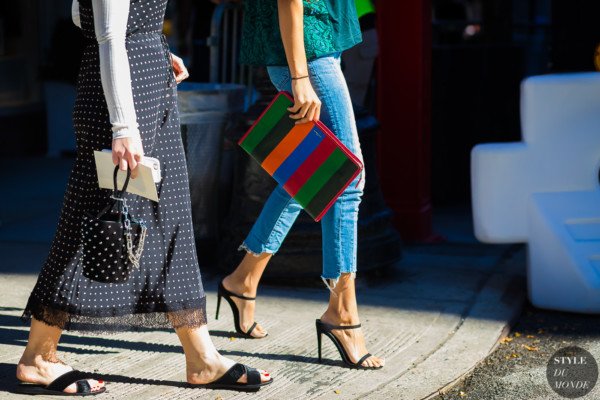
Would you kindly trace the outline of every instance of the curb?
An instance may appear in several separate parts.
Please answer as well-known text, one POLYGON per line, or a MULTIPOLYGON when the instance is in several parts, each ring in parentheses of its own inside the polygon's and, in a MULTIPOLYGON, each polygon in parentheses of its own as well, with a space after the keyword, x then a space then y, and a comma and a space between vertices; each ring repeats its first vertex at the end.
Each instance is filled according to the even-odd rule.
POLYGON ((397 380, 387 383, 370 394, 367 399, 376 399, 389 398, 413 400, 418 399, 428 400, 446 392, 463 379, 491 353, 496 349, 502 339, 507 336, 512 325, 521 313, 526 297, 525 283, 522 263, 513 262, 517 255, 525 252, 522 248, 507 261, 500 261, 494 272, 487 280, 477 294, 472 306, 455 329, 454 333, 424 360, 402 374, 397 380), (427 382, 426 386, 421 384, 427 382))

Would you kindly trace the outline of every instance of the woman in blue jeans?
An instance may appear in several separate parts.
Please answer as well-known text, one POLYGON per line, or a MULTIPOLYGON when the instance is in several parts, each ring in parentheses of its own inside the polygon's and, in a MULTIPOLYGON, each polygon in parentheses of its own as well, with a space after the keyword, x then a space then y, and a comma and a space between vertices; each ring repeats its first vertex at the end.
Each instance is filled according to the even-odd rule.
MULTIPOLYGON (((351 151, 362 160, 361 151, 350 97, 340 64, 340 53, 361 41, 360 29, 353 0, 245 0, 245 7, 241 62, 246 64, 267 66, 270 79, 277 89, 292 92, 295 104, 289 109, 297 124, 321 119, 351 151)), ((374 369, 383 367, 384 360, 369 353, 360 326, 355 293, 355 279, 357 259, 357 229, 358 211, 364 185, 364 171, 349 186, 322 219, 323 255, 323 280, 330 290, 329 307, 317 322, 317 336, 326 335, 336 344, 344 362, 351 367, 374 369)), ((258 283, 272 255, 276 253, 302 209, 300 205, 288 195, 282 186, 278 186, 268 199, 258 219, 240 248, 247 252, 239 266, 221 282, 218 294, 229 302, 235 315, 236 330, 247 337, 260 338, 267 336, 267 331, 254 321, 255 299, 258 283)))

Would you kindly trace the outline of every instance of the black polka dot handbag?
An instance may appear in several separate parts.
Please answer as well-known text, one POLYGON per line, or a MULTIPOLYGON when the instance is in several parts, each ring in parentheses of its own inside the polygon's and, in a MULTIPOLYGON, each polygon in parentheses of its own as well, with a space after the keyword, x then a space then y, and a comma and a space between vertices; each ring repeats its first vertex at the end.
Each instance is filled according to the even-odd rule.
POLYGON ((133 268, 138 268, 142 253, 147 230, 144 220, 136 220, 129 212, 127 200, 124 196, 130 179, 131 171, 127 169, 127 175, 122 189, 118 190, 117 181, 118 166, 116 166, 113 175, 114 190, 107 205, 96 216, 89 213, 84 214, 81 234, 83 243, 82 249, 83 275, 91 280, 106 283, 122 283, 127 281, 133 268))

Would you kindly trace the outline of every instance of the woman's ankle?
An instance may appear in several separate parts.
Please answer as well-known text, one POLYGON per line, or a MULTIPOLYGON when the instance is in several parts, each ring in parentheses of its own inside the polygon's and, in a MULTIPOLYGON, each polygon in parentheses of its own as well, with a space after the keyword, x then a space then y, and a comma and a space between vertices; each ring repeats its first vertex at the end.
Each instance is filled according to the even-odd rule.
POLYGON ((332 279, 328 280, 333 284, 332 290, 339 295, 343 293, 349 291, 347 290, 354 291, 355 289, 355 273, 343 273, 336 279, 332 279))
POLYGON ((189 359, 186 355, 186 372, 188 383, 204 383, 213 380, 222 368, 224 361, 224 357, 217 352, 216 354, 206 355, 193 359, 189 359))
POLYGON ((18 363, 18 365, 33 365, 36 357, 35 353, 26 349, 25 349, 18 363))
POLYGON ((213 366, 218 364, 223 356, 217 351, 215 350, 204 353, 196 352, 193 354, 185 354, 186 361, 186 365, 189 370, 199 371, 209 369, 213 366))
POLYGON ((229 290, 239 295, 250 297, 255 297, 257 290, 257 282, 255 283, 251 277, 247 275, 245 276, 240 276, 234 272, 223 279, 224 286, 229 290))
POLYGON ((350 310, 340 309, 334 309, 328 308, 322 316, 321 319, 322 320, 333 325, 355 325, 361 323, 357 312, 351 312, 350 310))
POLYGON ((33 366, 36 365, 40 365, 46 363, 60 363, 61 361, 58 357, 57 353, 53 351, 50 352, 46 351, 42 351, 26 347, 19 361, 19 364, 29 365, 33 366))

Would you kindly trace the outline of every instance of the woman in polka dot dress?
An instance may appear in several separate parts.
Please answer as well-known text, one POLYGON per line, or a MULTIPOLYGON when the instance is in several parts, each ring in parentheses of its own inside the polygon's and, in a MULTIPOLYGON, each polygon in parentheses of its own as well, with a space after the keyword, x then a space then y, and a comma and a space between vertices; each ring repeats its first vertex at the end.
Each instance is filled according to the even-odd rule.
POLYGON ((75 394, 98 394, 105 391, 104 382, 73 369, 56 358, 57 346, 62 330, 95 331, 119 331, 140 328, 175 328, 186 356, 187 379, 190 384, 211 388, 232 388, 242 390, 256 390, 272 381, 268 373, 237 364, 219 354, 210 339, 206 325, 205 298, 197 260, 192 228, 188 178, 182 145, 176 97, 176 84, 188 76, 182 60, 171 54, 161 32, 167 0, 79 0, 73 0, 73 20, 81 29, 86 40, 77 86, 77 98, 73 115, 77 142, 77 157, 68 185, 57 231, 49 255, 27 304, 22 318, 32 321, 29 340, 17 368, 20 391, 30 394, 53 394, 60 392, 75 394), (146 221, 148 231, 139 269, 133 269, 128 280, 122 283, 104 283, 91 280, 82 275, 81 224, 85 212, 96 213, 106 205, 110 192, 98 187, 93 151, 112 148, 113 160, 123 171, 130 167, 133 177, 143 154, 160 159, 163 179, 157 186, 160 202, 156 203, 142 197, 126 194, 130 211, 135 217, 146 221))

